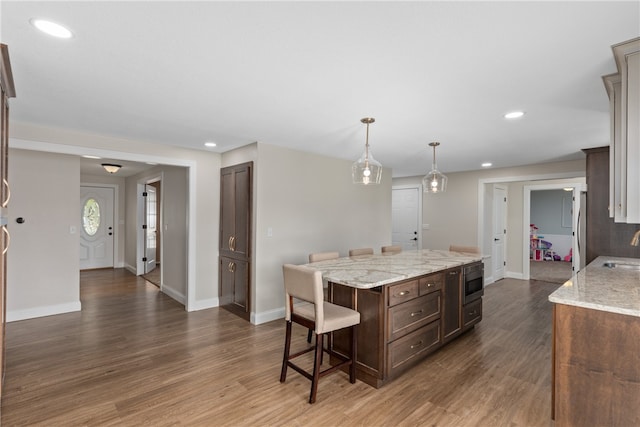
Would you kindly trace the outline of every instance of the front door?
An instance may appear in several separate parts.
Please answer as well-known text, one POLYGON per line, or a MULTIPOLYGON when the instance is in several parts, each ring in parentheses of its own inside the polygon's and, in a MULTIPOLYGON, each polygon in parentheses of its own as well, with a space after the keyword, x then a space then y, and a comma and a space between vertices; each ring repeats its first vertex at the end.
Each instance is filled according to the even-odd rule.
POLYGON ((415 250, 419 248, 419 238, 418 231, 421 220, 419 207, 420 199, 420 188, 396 188, 392 189, 392 244, 402 246, 403 250, 415 250))
POLYGON ((80 269, 108 268, 114 266, 114 188, 81 186, 80 201, 80 269))

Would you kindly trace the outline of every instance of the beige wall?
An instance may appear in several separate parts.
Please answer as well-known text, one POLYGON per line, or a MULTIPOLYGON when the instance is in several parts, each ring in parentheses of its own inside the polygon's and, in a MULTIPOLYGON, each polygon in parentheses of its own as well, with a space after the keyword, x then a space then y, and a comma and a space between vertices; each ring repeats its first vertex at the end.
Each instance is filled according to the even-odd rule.
MULTIPOLYGON (((187 181, 188 191, 182 190, 185 203, 190 203, 193 208, 188 210, 189 220, 189 238, 186 251, 189 257, 189 264, 187 269, 188 309, 195 310, 217 306, 218 301, 217 270, 217 262, 211 262, 217 259, 218 249, 219 183, 220 155, 202 150, 192 150, 138 141, 133 141, 67 130, 27 125, 16 121, 11 127, 10 146, 27 149, 36 152, 76 154, 76 159, 78 154, 102 154, 107 153, 109 158, 143 162, 148 161, 169 165, 184 167, 190 171, 187 181)), ((76 179, 75 189, 79 197, 80 175, 79 166, 75 169, 76 179)), ((78 272, 78 262, 74 264, 67 264, 68 271, 78 272)), ((78 250, 77 245, 71 253, 77 258, 78 250)), ((74 208, 73 218, 77 220, 77 213, 74 208)), ((125 254, 129 251, 128 246, 125 241, 125 254)), ((180 238, 184 242, 185 236, 180 238)))
POLYGON ((11 186, 11 198, 9 206, 8 227, 11 237, 8 254, 7 291, 6 308, 8 321, 18 320, 80 310, 79 269, 79 234, 80 166, 79 157, 15 149, 9 149, 10 162, 8 178, 11 186), (25 221, 22 225, 16 222, 17 217, 23 217, 25 221))
MULTIPOLYGON (((484 241, 479 243, 479 215, 486 219, 492 212, 491 204, 492 190, 487 187, 497 183, 508 184, 507 239, 507 272, 514 277, 522 273, 522 249, 524 244, 522 240, 523 187, 527 183, 534 182, 539 183, 562 177, 580 177, 584 183, 585 169, 585 160, 558 162, 536 165, 529 165, 511 168, 492 169, 454 173, 446 173, 448 180, 447 192, 438 194, 423 194, 423 224, 429 224, 429 229, 422 229, 423 248, 432 249, 447 249, 451 243, 483 247, 483 253, 487 256, 484 241), (488 204, 483 200, 479 203, 479 194, 487 197, 488 204)), ((422 176, 417 177, 399 178, 393 179, 393 185, 417 185, 421 183, 422 176)), ((482 231, 488 229, 485 224, 482 231)))
POLYGON ((358 247, 373 247, 378 253, 381 245, 389 244, 391 240, 391 175, 388 169, 383 170, 383 183, 379 186, 358 186, 351 183, 351 162, 278 147, 260 142, 223 155, 222 165, 226 166, 254 160, 254 262, 252 280, 252 299, 253 305, 252 322, 260 323, 284 316, 284 297, 282 277, 282 264, 287 263, 299 264, 308 262, 308 253, 338 250, 342 256, 347 256, 348 249, 358 247), (267 236, 270 228, 273 236, 267 236))

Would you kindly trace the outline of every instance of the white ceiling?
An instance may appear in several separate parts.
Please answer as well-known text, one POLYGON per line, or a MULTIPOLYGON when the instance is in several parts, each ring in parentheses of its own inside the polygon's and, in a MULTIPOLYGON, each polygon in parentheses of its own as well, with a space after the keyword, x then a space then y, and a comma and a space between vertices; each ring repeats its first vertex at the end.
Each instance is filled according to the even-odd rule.
POLYGON ((373 155, 396 176, 425 175, 433 158, 427 143, 436 139, 443 144, 437 150, 438 169, 447 172, 479 169, 484 160, 500 167, 583 158, 580 149, 609 144, 608 99, 600 76, 616 71, 610 45, 640 36, 640 1, 632 1, 506 2, 348 2, 219 2, 215 1, 65 2, 0 1, 2 43, 9 45, 17 96, 11 105, 12 120, 205 150, 204 141, 216 141, 218 153, 256 141, 355 161, 364 149, 365 128, 359 119, 370 116, 377 120, 370 128, 370 142, 373 155), (68 26, 75 35, 71 40, 53 39, 37 31, 28 21, 35 17, 50 19, 68 26), (527 112, 523 118, 507 122, 502 114, 518 108, 527 112))

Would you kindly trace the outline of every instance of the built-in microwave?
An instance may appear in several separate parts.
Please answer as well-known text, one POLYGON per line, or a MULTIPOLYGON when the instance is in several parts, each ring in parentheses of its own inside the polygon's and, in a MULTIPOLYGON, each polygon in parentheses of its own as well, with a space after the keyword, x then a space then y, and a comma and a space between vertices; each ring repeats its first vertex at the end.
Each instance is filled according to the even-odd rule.
POLYGON ((464 304, 466 304, 477 299, 481 298, 484 293, 483 278, 483 262, 478 262, 467 266, 463 270, 464 292, 464 304))

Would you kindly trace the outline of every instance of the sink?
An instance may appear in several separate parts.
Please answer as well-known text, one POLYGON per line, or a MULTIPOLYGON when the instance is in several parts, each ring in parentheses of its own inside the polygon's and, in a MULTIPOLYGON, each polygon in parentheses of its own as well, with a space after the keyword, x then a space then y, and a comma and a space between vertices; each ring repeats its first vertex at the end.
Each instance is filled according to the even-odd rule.
POLYGON ((618 268, 623 269, 640 271, 640 264, 634 264, 621 262, 608 261, 604 263, 603 262, 603 267, 614 268, 618 268))

